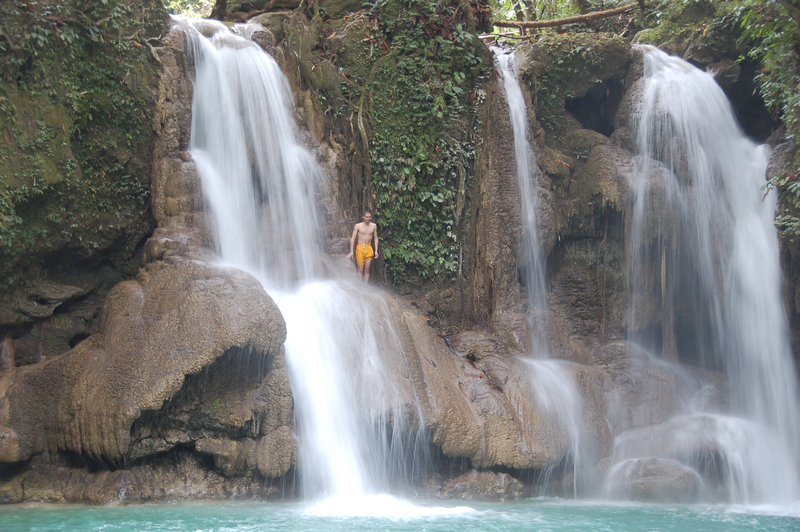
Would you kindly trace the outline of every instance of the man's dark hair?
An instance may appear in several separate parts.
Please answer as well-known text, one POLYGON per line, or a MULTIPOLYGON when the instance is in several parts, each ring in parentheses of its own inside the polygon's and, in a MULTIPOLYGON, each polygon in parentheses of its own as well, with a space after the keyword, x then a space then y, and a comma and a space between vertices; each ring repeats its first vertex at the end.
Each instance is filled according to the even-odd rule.
POLYGON ((373 213, 369 210, 365 210, 362 215, 362 217, 366 216, 367 214, 371 214, 373 213))

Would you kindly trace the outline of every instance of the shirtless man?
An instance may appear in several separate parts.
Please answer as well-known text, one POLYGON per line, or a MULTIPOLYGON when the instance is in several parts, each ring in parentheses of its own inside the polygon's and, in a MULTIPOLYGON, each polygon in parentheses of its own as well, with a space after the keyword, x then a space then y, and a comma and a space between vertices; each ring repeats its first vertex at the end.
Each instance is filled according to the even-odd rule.
POLYGON ((351 250, 347 257, 348 259, 352 259, 354 252, 354 246, 357 237, 358 243, 355 253, 359 276, 363 278, 363 282, 367 283, 370 275, 370 267, 373 259, 378 258, 378 243, 377 228, 376 224, 372 223, 372 215, 369 211, 365 211, 363 215, 363 222, 356 224, 353 231, 350 241, 350 246, 351 250))

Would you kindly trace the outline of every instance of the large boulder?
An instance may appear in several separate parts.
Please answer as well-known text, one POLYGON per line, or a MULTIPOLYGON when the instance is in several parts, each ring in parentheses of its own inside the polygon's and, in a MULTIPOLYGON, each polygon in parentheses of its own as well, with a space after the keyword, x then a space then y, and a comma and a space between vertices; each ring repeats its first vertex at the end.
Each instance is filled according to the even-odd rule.
MULTIPOLYGON (((16 436, 0 440, 0 454, 4 462, 21 462, 41 452, 70 451, 100 463, 120 465, 131 455, 132 424, 146 411, 158 411, 176 396, 187 378, 211 367, 224 356, 236 351, 266 373, 283 368, 282 343, 285 337, 285 327, 277 308, 255 279, 238 270, 217 268, 192 261, 184 261, 158 270, 138 281, 128 281, 117 286, 108 297, 97 333, 66 354, 39 365, 14 369, 2 375, 3 418, 0 423, 4 431, 16 436)), ((245 424, 253 424, 261 412, 224 412, 244 407, 224 402, 218 410, 237 417, 230 423, 243 429, 245 424)), ((169 446, 153 446, 159 451, 169 450, 169 446)), ((188 422, 184 430, 197 429, 188 422)))
POLYGON ((648 502, 673 503, 690 503, 696 501, 703 487, 703 483, 697 472, 673 460, 668 460, 653 458, 626 461, 616 466, 609 474, 606 484, 604 494, 610 498, 648 502))
POLYGON ((575 445, 576 428, 587 434, 580 445, 593 449, 593 459, 609 454, 611 437, 604 419, 605 409, 602 372, 558 361, 533 361, 513 356, 493 338, 474 332, 464 332, 445 343, 416 311, 393 302, 394 321, 401 336, 406 363, 427 429, 433 442, 447 458, 468 458, 473 467, 545 470, 558 464, 575 445), (571 421, 561 416, 567 408, 571 421))
POLYGON ((517 479, 506 473, 497 473, 489 471, 478 471, 474 469, 448 482, 441 487, 440 496, 447 498, 458 498, 462 500, 477 501, 503 502, 519 498, 524 494, 525 486, 517 479))

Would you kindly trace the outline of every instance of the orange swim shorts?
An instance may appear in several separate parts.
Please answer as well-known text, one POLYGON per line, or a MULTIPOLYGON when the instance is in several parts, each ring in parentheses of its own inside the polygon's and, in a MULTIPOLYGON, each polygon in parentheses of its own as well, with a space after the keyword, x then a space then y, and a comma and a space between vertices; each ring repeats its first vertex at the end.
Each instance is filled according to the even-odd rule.
POLYGON ((357 245, 356 250, 356 261, 359 266, 364 265, 365 261, 372 260, 374 256, 374 252, 372 246, 369 244, 365 245, 357 245))

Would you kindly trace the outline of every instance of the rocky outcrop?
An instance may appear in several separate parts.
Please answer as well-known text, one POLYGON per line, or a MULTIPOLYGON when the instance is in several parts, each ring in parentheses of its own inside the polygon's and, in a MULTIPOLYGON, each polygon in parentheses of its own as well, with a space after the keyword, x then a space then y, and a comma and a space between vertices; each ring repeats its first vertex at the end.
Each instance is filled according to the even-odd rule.
POLYGON ((478 171, 480 178, 477 183, 476 202, 474 265, 472 269, 471 306, 468 310, 468 316, 474 322, 488 324, 503 337, 504 342, 515 341, 527 343, 526 320, 518 314, 519 297, 517 263, 522 232, 521 222, 522 212, 514 148, 512 127, 508 111, 508 104, 501 79, 496 79, 486 102, 488 113, 484 134, 487 143, 478 158, 478 171))
POLYGON ((451 348, 456 352, 466 352, 480 342, 484 348, 478 360, 458 356, 442 341, 415 311, 392 306, 395 320, 402 337, 405 355, 416 395, 421 405, 425 424, 433 442, 447 458, 468 458, 474 467, 545 470, 556 465, 573 446, 573 436, 558 415, 562 410, 553 411, 546 405, 559 399, 549 394, 549 389, 538 389, 535 384, 537 371, 553 371, 543 378, 547 379, 554 375, 562 381, 553 382, 553 386, 572 387, 572 379, 581 383, 575 387, 575 400, 587 406, 574 413, 587 438, 583 443, 603 456, 608 454, 611 440, 607 427, 602 420, 605 413, 602 377, 593 374, 592 369, 567 365, 555 370, 551 366, 538 370, 525 361, 508 355, 503 349, 494 350, 495 341, 487 337, 476 339, 474 333, 461 335, 471 345, 464 345, 450 339, 451 348))
POLYGON ((0 72, 0 91, 3 95, 0 119, 6 131, 0 154, 0 336, 10 334, 17 366, 42 362, 66 352, 92 333, 102 302, 114 285, 136 275, 142 244, 155 226, 149 207, 150 183, 154 136, 148 120, 155 110, 155 89, 160 65, 151 47, 166 29, 168 16, 160 2, 138 0, 118 9, 106 3, 87 6, 75 1, 46 1, 33 4, 3 3, 0 12, 5 24, 4 41, 12 43, 0 72), (117 37, 122 24, 135 42, 148 44, 133 48, 117 37), (85 25, 85 20, 104 20, 103 26, 85 25), (34 46, 29 35, 42 36, 34 46))
MULTIPOLYGON (((43 452, 69 451, 100 463, 121 465, 129 458, 137 458, 168 450, 183 441, 160 437, 158 441, 132 441, 131 426, 147 411, 158 411, 181 390, 187 376, 200 372, 224 356, 249 358, 266 372, 283 367, 281 344, 286 334, 277 309, 255 280, 239 271, 226 271, 187 261, 160 269, 146 278, 146 282, 130 281, 118 285, 107 298, 98 332, 64 355, 38 365, 20 368, 3 374, 4 417, 0 426, 13 436, 3 439, 0 455, 6 463, 21 462, 43 452)), ((205 413, 210 417, 234 416, 234 420, 219 419, 217 429, 223 431, 228 424, 242 431, 264 415, 263 411, 241 411, 243 406, 221 403, 217 397, 216 411, 205 413)), ((200 399, 202 409, 210 394, 202 392, 200 399)), ((198 430, 188 422, 185 430, 198 430)))
POLYGON ((516 499, 522 497, 525 491, 525 486, 518 480, 506 473, 496 473, 488 471, 480 471, 472 470, 452 480, 441 487, 440 496, 451 499, 457 499, 473 501, 480 501, 503 502, 516 499))
MULTIPOLYGON (((0 462, 23 465, 18 473, 0 481, 0 492, 5 500, 77 500, 103 502, 213 496, 228 492, 263 496, 268 491, 256 485, 265 478, 284 476, 296 461, 296 446, 292 433, 292 400, 283 355, 285 326, 279 311, 258 281, 245 272, 206 263, 209 240, 197 174, 187 150, 191 91, 181 32, 169 34, 160 57, 168 67, 161 78, 156 128, 159 132, 153 175, 153 212, 159 227, 145 245, 141 269, 136 279, 116 285, 107 298, 95 332, 69 352, 37 365, 8 369, 0 377, 0 462), (97 473, 66 471, 57 458, 75 456, 108 470, 97 473), (209 471, 201 456, 211 457, 214 471, 209 471), (164 466, 164 457, 174 457, 174 467, 164 466), (177 492, 162 486, 182 486, 177 492)), ((43 285, 41 300, 48 304, 74 295, 76 288, 43 285)))
POLYGON ((10 476, 0 492, 0 503, 30 500, 57 503, 69 502, 108 505, 150 501, 174 501, 182 499, 214 499, 218 500, 236 498, 281 499, 284 490, 260 478, 240 476, 228 477, 207 468, 202 457, 183 449, 166 459, 145 466, 135 465, 123 470, 90 469, 84 466, 77 467, 67 461, 54 461, 41 456, 34 458, 25 472, 10 476))
MULTIPOLYGON (((552 360, 531 360, 530 315, 519 274, 520 202, 505 94, 498 79, 483 80, 473 93, 480 110, 477 168, 464 168, 455 210, 465 241, 463 268, 456 282, 403 289, 407 296, 374 295, 370 314, 391 388, 382 418, 399 439, 403 430, 425 437, 439 472, 431 491, 439 496, 476 500, 508 500, 532 492, 518 480, 553 478, 548 494, 591 493, 605 478, 608 495, 655 501, 691 501, 718 472, 710 470, 701 477, 685 465, 685 456, 701 457, 698 471, 726 452, 716 443, 696 436, 715 424, 709 419, 692 420, 694 440, 676 458, 669 449, 647 447, 650 440, 665 442, 682 427, 671 419, 686 409, 688 396, 722 405, 720 397, 697 392, 718 377, 665 362, 625 342, 628 332, 665 327, 653 277, 629 287, 625 267, 625 244, 631 231, 627 174, 635 165, 632 115, 642 69, 640 55, 621 39, 585 34, 561 38, 550 35, 520 47, 521 77, 538 157, 540 237, 547 260, 552 360), (644 302, 634 317, 627 309, 632 296, 644 302)), ((57 310, 83 301, 91 289, 77 277, 30 281, 5 299, 0 311, 3 327, 31 327, 23 336, 4 340, 0 352, 0 501, 38 500, 107 503, 178 498, 267 497, 298 461, 293 429, 293 400, 283 356, 284 326, 278 310, 258 282, 246 273, 209 264, 210 240, 197 172, 188 149, 192 89, 181 34, 175 31, 164 38, 157 53, 162 66, 154 125, 158 137, 152 168, 152 216, 158 226, 141 248, 138 274, 110 291, 101 315, 95 319, 90 304, 62 317, 57 310)), ((328 231, 327 249, 332 255, 344 253, 351 224, 344 220, 372 202, 370 148, 369 98, 349 101, 347 84, 361 78, 366 88, 375 59, 357 51, 372 22, 361 14, 331 24, 299 11, 259 15, 266 28, 255 40, 276 56, 294 87, 298 122, 303 123, 330 178, 320 200, 328 231)), ((636 228, 650 244, 664 227, 666 193, 654 178, 650 199, 651 221, 636 228)), ((716 56, 703 58, 722 83, 735 84, 736 68, 716 56)), ((328 18, 352 7, 346 2, 328 2, 328 18)), ((702 51, 696 46, 690 54, 698 62, 702 51)), ((109 274, 102 282, 115 284, 119 279, 109 274)))

